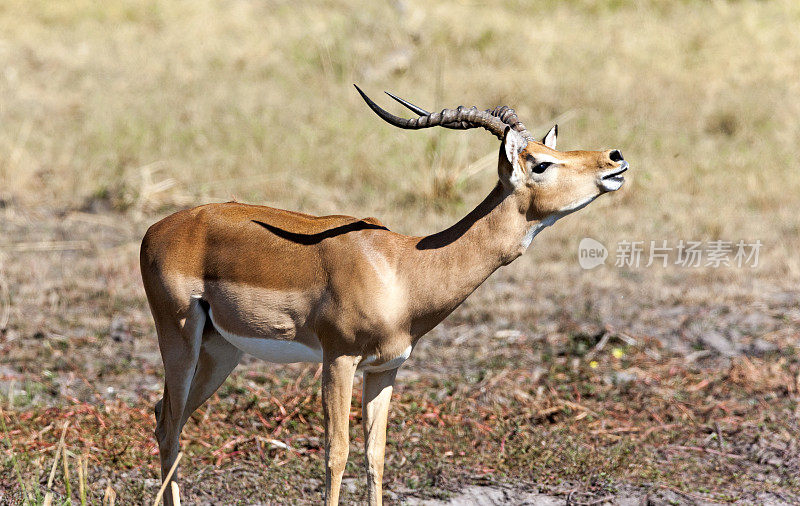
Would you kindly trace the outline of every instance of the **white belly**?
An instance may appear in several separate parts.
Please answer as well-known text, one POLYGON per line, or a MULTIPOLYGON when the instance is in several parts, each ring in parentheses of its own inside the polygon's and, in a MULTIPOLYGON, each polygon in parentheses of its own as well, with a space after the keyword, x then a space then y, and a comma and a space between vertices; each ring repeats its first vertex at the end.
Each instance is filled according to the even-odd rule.
POLYGON ((214 322, 213 314, 209 308, 208 314, 216 330, 229 342, 242 351, 263 360, 274 363, 322 362, 322 350, 312 348, 298 342, 294 341, 257 337, 259 338, 238 336, 223 329, 214 322))
MULTIPOLYGON (((215 328, 223 338, 242 351, 265 361, 284 364, 302 362, 322 363, 322 348, 312 348, 296 341, 277 339, 272 339, 265 337, 250 337, 240 336, 229 332, 217 325, 210 308, 208 314, 215 328)), ((367 356, 358 364, 358 369, 367 372, 379 372, 398 368, 410 357, 413 347, 409 345, 401 355, 380 364, 375 363, 377 359, 375 356, 367 356)))

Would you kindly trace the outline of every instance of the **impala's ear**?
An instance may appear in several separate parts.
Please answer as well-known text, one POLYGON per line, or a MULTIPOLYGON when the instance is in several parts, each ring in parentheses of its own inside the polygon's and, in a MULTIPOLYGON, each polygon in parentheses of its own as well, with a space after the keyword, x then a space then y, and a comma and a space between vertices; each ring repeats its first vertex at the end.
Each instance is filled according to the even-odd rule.
POLYGON ((501 179, 507 181, 513 186, 515 186, 524 179, 524 170, 522 164, 520 163, 519 156, 522 151, 527 145, 527 140, 517 131, 507 126, 505 131, 501 149, 501 157, 505 154, 507 165, 502 158, 499 167, 501 179))
POLYGON ((556 144, 558 132, 558 126, 556 123, 544 137, 541 142, 547 147, 552 149, 556 149, 556 144))
POLYGON ((517 165, 519 155, 527 144, 527 140, 517 131, 509 127, 507 127, 505 131, 503 142, 505 154, 508 161, 513 167, 517 165))

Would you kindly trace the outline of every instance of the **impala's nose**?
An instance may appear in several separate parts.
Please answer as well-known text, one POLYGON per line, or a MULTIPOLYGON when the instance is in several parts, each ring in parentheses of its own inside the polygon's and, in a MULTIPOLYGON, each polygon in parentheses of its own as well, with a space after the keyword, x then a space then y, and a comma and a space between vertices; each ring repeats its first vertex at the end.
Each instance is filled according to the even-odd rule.
POLYGON ((624 160, 623 156, 621 155, 620 151, 615 149, 616 150, 612 150, 609 154, 609 158, 614 162, 620 162, 624 160))

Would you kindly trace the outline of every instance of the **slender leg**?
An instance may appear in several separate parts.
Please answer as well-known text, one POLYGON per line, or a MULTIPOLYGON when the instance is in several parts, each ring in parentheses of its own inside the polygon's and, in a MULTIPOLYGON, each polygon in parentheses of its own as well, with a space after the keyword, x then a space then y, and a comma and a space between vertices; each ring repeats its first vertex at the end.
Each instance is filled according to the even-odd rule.
MULTIPOLYGON (((155 433, 158 443, 162 474, 162 480, 167 474, 177 456, 180 449, 179 439, 182 426, 182 420, 190 389, 197 365, 205 322, 205 314, 198 301, 193 300, 180 320, 175 320, 168 316, 161 318, 154 314, 165 371, 165 385, 163 399, 156 404, 155 411, 157 423, 155 433)), ((171 494, 165 494, 165 505, 172 506, 171 494)), ((176 479, 176 472, 172 479, 176 479)))
POLYGON ((368 482, 368 502, 370 506, 380 506, 382 502, 382 485, 384 465, 384 456, 389 406, 397 369, 364 374, 363 399, 363 425, 365 436, 365 447, 366 467, 368 482))
POLYGON ((238 364, 243 354, 238 348, 228 342, 215 330, 207 327, 203 336, 203 340, 198 359, 196 371, 193 377, 181 423, 182 428, 193 412, 201 406, 222 384, 238 364))
POLYGON ((325 428, 325 448, 326 472, 325 505, 334 505, 338 504, 341 481, 349 453, 349 416, 352 397, 353 381, 358 361, 355 357, 345 356, 340 356, 335 358, 323 357, 322 386, 322 398, 325 428))

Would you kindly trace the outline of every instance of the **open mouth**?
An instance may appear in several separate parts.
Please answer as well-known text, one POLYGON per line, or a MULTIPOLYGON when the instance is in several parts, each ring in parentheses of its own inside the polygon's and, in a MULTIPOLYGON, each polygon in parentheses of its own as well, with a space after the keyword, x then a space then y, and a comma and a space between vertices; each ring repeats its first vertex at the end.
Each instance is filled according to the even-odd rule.
POLYGON ((605 175, 601 177, 601 185, 608 191, 614 191, 619 189, 624 182, 624 177, 621 175, 628 170, 629 166, 627 161, 623 161, 620 166, 619 169, 614 172, 605 175))
POLYGON ((623 161, 620 167, 616 172, 605 175, 600 179, 605 180, 609 180, 622 179, 621 174, 627 171, 629 167, 628 161, 623 161))

